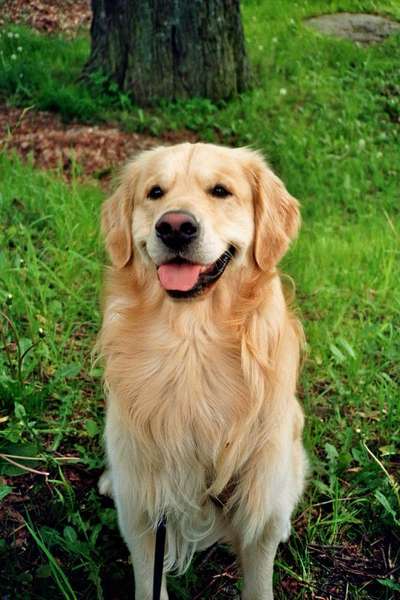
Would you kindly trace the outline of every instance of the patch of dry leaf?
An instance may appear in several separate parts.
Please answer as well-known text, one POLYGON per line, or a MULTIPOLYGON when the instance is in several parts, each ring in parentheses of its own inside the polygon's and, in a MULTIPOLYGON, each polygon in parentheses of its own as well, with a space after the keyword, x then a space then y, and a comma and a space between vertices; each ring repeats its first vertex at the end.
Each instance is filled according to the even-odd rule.
POLYGON ((79 29, 88 29, 91 21, 91 13, 90 0, 6 0, 1 5, 0 26, 10 22, 17 24, 26 24, 38 31, 44 33, 56 33, 61 32, 69 36, 74 35, 79 29))
POLYGON ((30 159, 36 167, 47 169, 57 169, 69 180, 74 173, 84 177, 107 178, 114 169, 123 165, 126 159, 140 151, 154 147, 160 144, 170 144, 186 141, 195 141, 194 136, 187 132, 169 133, 160 139, 147 135, 135 133, 126 133, 111 125, 85 125, 77 123, 64 124, 57 115, 47 112, 18 109, 0 105, 0 150, 14 150, 24 159, 30 159))

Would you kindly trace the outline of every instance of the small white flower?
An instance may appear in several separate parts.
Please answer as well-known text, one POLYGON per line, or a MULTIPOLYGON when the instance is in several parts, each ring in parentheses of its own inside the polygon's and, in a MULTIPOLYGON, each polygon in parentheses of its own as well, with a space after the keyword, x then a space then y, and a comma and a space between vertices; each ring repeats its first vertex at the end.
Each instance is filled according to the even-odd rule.
POLYGON ((14 36, 17 40, 19 37, 19 33, 15 33, 14 36))
POLYGON ((357 428, 355 429, 356 433, 361 433, 361 429, 359 428, 357 428))
POLYGON ((8 32, 8 38, 13 38, 13 33, 12 32, 8 32))
POLYGON ((279 93, 282 97, 283 96, 287 95, 287 90, 285 88, 281 88, 279 91, 279 93))
POLYGON ((17 58, 16 54, 12 54, 11 57, 12 60, 16 60, 17 58))
POLYGON ((17 50, 19 51, 17 52, 22 52, 22 47, 20 46, 18 46, 17 50))

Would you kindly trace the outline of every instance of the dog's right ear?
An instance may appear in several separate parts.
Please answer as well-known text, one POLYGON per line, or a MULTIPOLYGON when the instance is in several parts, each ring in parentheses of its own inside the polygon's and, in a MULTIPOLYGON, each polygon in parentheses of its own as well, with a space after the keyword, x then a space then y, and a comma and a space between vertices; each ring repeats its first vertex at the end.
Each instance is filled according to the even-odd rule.
POLYGON ((104 202, 102 209, 102 231, 105 238, 106 247, 114 266, 121 269, 129 263, 133 255, 133 245, 131 228, 132 222, 133 201, 135 182, 136 178, 132 172, 132 163, 126 170, 122 178, 121 184, 112 196, 104 202))
POLYGON ((104 202, 102 209, 102 231, 105 238, 106 247, 114 266, 121 269, 127 265, 131 259, 132 253, 131 214, 132 214, 131 205, 125 185, 120 185, 114 194, 104 202))

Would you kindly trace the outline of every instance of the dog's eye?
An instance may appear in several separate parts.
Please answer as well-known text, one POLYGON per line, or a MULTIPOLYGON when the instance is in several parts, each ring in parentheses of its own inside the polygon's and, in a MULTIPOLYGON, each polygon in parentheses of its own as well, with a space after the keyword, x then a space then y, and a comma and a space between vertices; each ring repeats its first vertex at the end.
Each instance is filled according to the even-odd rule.
POLYGON ((147 195, 147 197, 153 200, 155 200, 161 198, 164 194, 164 192, 160 186, 156 185, 151 188, 147 195))
POLYGON ((231 195, 231 192, 225 188, 225 187, 219 184, 210 189, 210 194, 215 197, 222 198, 226 198, 226 197, 231 195))

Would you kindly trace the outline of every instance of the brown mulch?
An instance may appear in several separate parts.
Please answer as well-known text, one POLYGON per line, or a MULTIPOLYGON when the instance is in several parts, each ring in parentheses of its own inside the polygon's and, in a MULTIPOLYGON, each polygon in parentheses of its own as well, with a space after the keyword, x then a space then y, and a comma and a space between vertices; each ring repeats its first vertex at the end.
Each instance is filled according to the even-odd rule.
POLYGON ((25 24, 42 33, 56 33, 61 32, 67 36, 71 36, 81 29, 88 29, 91 21, 91 13, 90 0, 6 0, 1 5, 0 26, 10 22, 17 24, 25 24))
POLYGON ((14 150, 24 159, 30 159, 36 167, 47 169, 57 169, 68 180, 74 175, 81 177, 94 177, 107 181, 114 169, 121 167, 127 159, 139 151, 149 149, 160 144, 166 145, 186 141, 196 141, 195 135, 188 132, 173 132, 163 135, 161 139, 143 134, 124 132, 112 125, 86 125, 77 123, 65 124, 57 115, 48 112, 18 109, 0 105, 0 150, 14 150))

